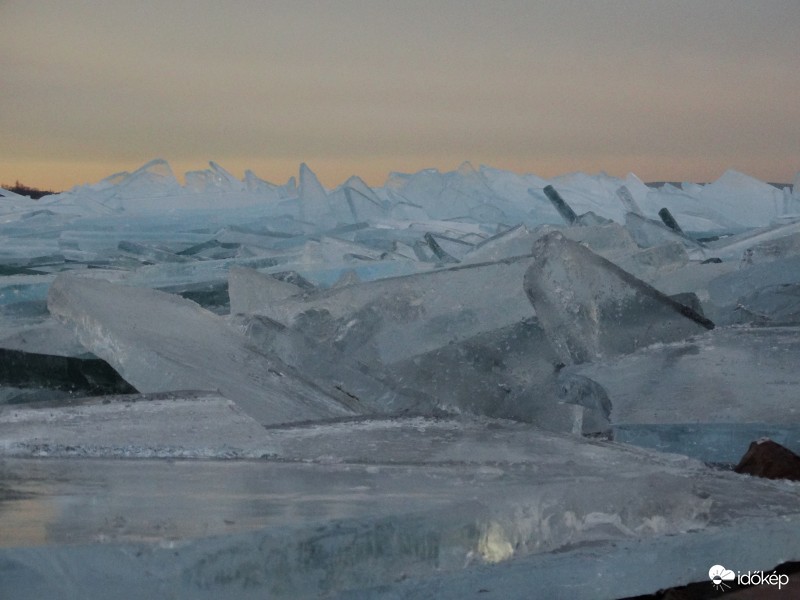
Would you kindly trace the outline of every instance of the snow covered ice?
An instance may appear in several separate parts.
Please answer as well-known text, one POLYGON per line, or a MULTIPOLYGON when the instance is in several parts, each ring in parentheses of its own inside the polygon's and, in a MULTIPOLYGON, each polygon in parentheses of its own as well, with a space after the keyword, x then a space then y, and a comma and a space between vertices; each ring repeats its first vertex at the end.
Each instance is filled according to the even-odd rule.
POLYGON ((573 173, 548 180, 465 163, 454 172, 392 173, 380 188, 355 177, 328 191, 305 163, 286 184, 267 183, 249 170, 241 180, 214 162, 179 181, 166 161, 156 159, 137 169, 36 201, 0 189, 0 573, 0 595, 96 597, 444 597, 529 597, 532 586, 544 597, 617 598, 706 579, 710 562, 764 571, 800 556, 797 484, 765 481, 728 472, 754 441, 765 436, 800 452, 797 363, 800 353, 800 195, 730 170, 713 183, 649 186, 637 178, 573 173))

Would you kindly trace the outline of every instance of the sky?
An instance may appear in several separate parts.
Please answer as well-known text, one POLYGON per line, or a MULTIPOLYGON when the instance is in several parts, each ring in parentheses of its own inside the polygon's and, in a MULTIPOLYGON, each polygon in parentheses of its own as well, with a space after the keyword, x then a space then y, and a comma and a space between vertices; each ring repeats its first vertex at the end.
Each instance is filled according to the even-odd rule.
POLYGON ((60 190, 137 168, 154 157, 168 159, 178 177, 213 160, 241 178, 246 168, 272 183, 285 183, 305 161, 327 187, 334 187, 355 173, 372 185, 382 185, 390 171, 415 172, 423 168, 454 169, 463 162, 549 177, 574 171, 624 176, 631 171, 644 180, 711 181, 731 167, 766 181, 791 182, 800 167, 800 0, 492 0, 488 1, 418 0, 229 0, 0 0, 0 184, 18 181, 41 188, 60 190))

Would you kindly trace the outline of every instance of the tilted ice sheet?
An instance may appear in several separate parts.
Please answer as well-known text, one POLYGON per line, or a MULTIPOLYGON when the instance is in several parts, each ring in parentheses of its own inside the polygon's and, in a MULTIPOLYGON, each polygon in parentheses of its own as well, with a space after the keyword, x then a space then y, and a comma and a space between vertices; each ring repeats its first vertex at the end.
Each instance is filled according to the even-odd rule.
POLYGON ((534 247, 534 260, 524 277, 525 291, 536 310, 537 315, 556 352, 565 364, 578 363, 629 352, 653 343, 681 339, 714 326, 692 311, 583 246, 565 238, 561 233, 555 232, 542 237, 534 247))
POLYGON ((321 341, 333 344, 364 359, 371 358, 389 364, 480 333, 512 324, 532 315, 532 308, 526 298, 521 284, 523 275, 531 261, 529 256, 497 262, 473 265, 346 286, 291 297, 276 301, 270 291, 272 284, 256 274, 240 272, 231 280, 229 290, 233 311, 245 313, 262 314, 288 326, 300 328, 321 341), (261 281, 265 287, 264 300, 259 300, 258 287, 261 281))
POLYGON ((761 262, 775 258, 784 258, 789 255, 798 253, 798 246, 796 242, 792 242, 800 232, 800 218, 791 222, 748 230, 739 234, 719 239, 708 244, 709 254, 727 260, 744 261, 750 264, 761 262))
POLYGON ((129 287, 75 276, 61 275, 52 284, 48 297, 48 308, 53 315, 74 327, 82 344, 109 363, 140 392, 159 392, 184 389, 218 390, 239 405, 244 412, 262 423, 279 423, 353 414, 353 409, 326 393, 307 382, 275 358, 269 358, 249 346, 245 337, 228 326, 223 319, 180 297, 153 290, 129 287))
POLYGON ((626 213, 625 218, 625 227, 639 246, 643 248, 647 248, 667 243, 680 242, 694 258, 702 259, 706 256, 707 252, 701 244, 683 234, 678 233, 668 228, 660 222, 632 213, 626 213))

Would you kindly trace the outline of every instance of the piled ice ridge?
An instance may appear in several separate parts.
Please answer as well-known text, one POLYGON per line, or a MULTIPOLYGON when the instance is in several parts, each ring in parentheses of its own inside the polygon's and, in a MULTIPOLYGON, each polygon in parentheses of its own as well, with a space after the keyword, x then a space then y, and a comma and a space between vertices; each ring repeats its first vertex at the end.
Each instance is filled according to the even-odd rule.
POLYGON ((0 570, 0 596, 49 597, 66 588, 74 597, 265 597, 478 597, 490 592, 505 597, 618 598, 704 579, 712 563, 749 571, 800 558, 800 513, 793 484, 758 481, 702 463, 736 464, 753 441, 765 436, 800 452, 800 378, 800 193, 729 171, 714 183, 649 186, 633 176, 571 174, 547 180, 464 163, 457 171, 390 175, 384 186, 372 188, 356 176, 328 191, 306 164, 284 185, 271 184, 248 171, 241 181, 215 162, 179 182, 165 160, 154 160, 139 169, 36 201, 0 190, 0 570))

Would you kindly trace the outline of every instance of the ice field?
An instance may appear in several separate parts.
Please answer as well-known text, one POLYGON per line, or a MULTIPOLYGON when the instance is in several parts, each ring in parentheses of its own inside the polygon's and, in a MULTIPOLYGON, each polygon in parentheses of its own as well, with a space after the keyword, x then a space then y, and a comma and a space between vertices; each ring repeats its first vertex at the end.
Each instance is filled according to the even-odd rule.
POLYGON ((549 179, 464 164, 454 172, 392 173, 382 187, 370 187, 356 176, 327 191, 305 164, 287 184, 271 184, 248 171, 241 181, 212 161, 207 170, 187 173, 182 185, 164 160, 154 160, 137 170, 36 200, 0 189, 0 598, 157 598, 622 598, 708 579, 709 566, 766 571, 785 561, 800 561, 800 484, 741 475, 730 471, 754 441, 766 436, 800 454, 800 173, 791 186, 777 187, 731 170, 712 183, 647 185, 631 174, 624 178, 576 173, 549 179))

